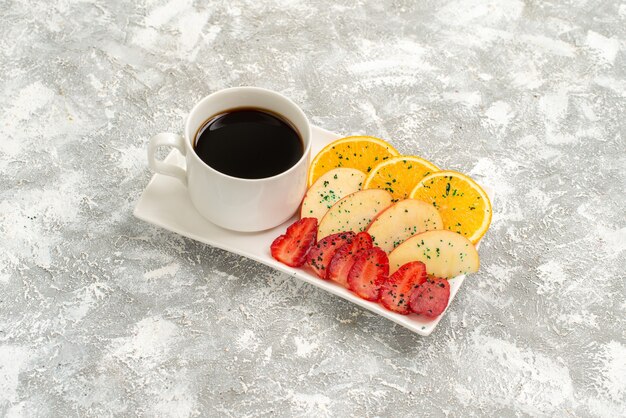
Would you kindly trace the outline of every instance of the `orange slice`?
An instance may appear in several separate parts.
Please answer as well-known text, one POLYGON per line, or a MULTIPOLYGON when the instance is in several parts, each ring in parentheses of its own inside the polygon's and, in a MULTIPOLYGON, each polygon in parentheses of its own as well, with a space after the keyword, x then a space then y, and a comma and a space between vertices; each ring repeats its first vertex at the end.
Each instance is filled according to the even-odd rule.
POLYGON ((419 157, 413 156, 398 156, 390 158, 374 167, 365 180, 363 185, 363 189, 371 189, 375 188, 387 190, 392 194, 394 201, 406 199, 410 193, 421 180, 428 175, 439 170, 435 165, 428 161, 419 157))
POLYGON ((466 175, 453 171, 446 170, 433 173, 425 177, 410 193, 410 197, 430 203, 437 208, 442 218, 444 229, 457 232, 469 239, 472 243, 476 244, 488 229, 492 218, 492 208, 491 203, 486 193, 476 182, 466 175))
POLYGON ((314 158, 309 168, 308 177, 308 188, 323 174, 332 169, 340 167, 354 168, 367 174, 379 163, 386 160, 391 157, 399 155, 398 151, 385 141, 374 137, 364 136, 351 136, 334 141, 321 150, 314 158))

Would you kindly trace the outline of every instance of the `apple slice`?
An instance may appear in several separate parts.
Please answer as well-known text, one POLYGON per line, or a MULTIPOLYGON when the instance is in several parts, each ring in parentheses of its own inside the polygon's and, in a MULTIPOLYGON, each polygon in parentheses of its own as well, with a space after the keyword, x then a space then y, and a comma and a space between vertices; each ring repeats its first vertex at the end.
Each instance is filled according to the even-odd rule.
POLYGON ((328 171, 323 175, 309 188, 304 197, 301 208, 300 218, 309 217, 317 218, 319 222, 329 209, 339 200, 348 195, 360 190, 363 182, 366 176, 363 172, 350 168, 339 168, 328 171))
POLYGON ((425 202, 413 199, 405 199, 394 204, 379 214, 372 222, 366 231, 372 236, 374 244, 389 253, 400 244, 412 236, 426 231, 442 229, 443 225, 442 219, 436 208, 425 202))
POLYGON ((318 232, 318 238, 321 239, 329 235, 341 232, 353 231, 356 233, 365 231, 373 219, 379 213, 392 204, 392 195, 387 191, 380 189, 369 189, 355 192, 347 196, 340 200, 331 207, 319 223, 318 232))
POLYGON ((477 272, 479 265, 479 256, 474 246, 469 240, 458 233, 447 230, 436 230, 421 233, 410 238, 393 250, 389 255, 390 275, 406 263, 414 261, 420 261, 424 263, 428 274, 443 278, 452 278, 462 274, 477 272))

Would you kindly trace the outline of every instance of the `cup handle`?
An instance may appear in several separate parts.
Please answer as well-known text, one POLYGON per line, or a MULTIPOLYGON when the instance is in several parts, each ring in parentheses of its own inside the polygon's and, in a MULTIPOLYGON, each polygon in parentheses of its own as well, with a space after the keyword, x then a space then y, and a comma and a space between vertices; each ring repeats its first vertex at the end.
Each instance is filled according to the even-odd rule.
POLYGON ((166 163, 156 159, 155 154, 158 148, 163 146, 176 148, 184 157, 186 153, 184 137, 171 133, 160 133, 155 135, 150 139, 147 153, 149 166, 153 172, 174 177, 181 181, 183 184, 187 185, 187 181, 186 170, 175 165, 166 163))

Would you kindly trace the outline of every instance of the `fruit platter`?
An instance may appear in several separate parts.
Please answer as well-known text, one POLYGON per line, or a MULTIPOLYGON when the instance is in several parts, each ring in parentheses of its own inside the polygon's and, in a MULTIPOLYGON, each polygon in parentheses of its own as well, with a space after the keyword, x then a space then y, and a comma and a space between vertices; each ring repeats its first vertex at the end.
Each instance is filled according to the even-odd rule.
MULTIPOLYGON (((173 232, 256 261, 340 297, 423 336, 432 333, 467 276, 479 269, 478 245, 488 228, 491 220, 490 190, 481 187, 464 174, 441 169, 421 156, 403 156, 389 143, 373 137, 344 137, 318 127, 312 126, 312 159, 308 175, 308 189, 298 214, 276 228, 254 233, 239 233, 220 228, 203 218, 195 209, 183 184, 174 178, 158 174, 154 175, 136 205, 134 214, 137 218, 173 232)), ((184 166, 184 158, 173 149, 164 162, 184 166)))
POLYGON ((367 136, 351 136, 336 140, 322 149, 311 162, 308 175, 308 190, 303 200, 299 219, 288 227, 270 246, 272 257, 287 266, 308 269, 321 280, 328 280, 346 288, 362 299, 379 303, 389 311, 402 315, 416 314, 431 319, 440 316, 447 307, 450 299, 450 280, 460 275, 477 272, 480 258, 475 247, 489 227, 492 210, 488 194, 471 178, 455 171, 443 170, 421 157, 400 155, 392 145, 380 139, 367 136))

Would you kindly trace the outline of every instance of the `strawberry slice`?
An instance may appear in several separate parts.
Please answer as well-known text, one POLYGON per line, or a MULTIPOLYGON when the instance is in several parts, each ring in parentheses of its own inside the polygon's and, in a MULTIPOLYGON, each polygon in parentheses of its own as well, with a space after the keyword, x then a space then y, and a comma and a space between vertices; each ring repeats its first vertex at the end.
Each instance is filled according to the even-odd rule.
POLYGON ((389 261, 386 253, 380 247, 375 247, 368 250, 361 252, 351 269, 348 276, 348 288, 365 300, 374 301, 378 301, 380 297, 380 287, 384 282, 389 273, 389 261))
POLYGON ((317 235, 317 218, 303 218, 288 227, 286 233, 276 238, 271 245, 271 253, 272 257, 284 264, 293 267, 298 267, 303 265, 306 260, 307 254, 316 241, 317 235))
POLYGON ((413 312, 423 315, 429 318, 434 318, 440 315, 447 307, 450 295, 450 286, 448 280, 441 278, 429 279, 419 286, 410 298, 410 307, 413 312))
POLYGON ((409 302, 411 294, 427 279, 426 267, 425 264, 419 261, 414 261, 403 265, 392 275, 387 280, 383 285, 381 289, 381 304, 390 310, 407 316, 410 312, 409 302))
POLYGON ((315 272, 317 276, 323 279, 326 279, 329 265, 335 252, 344 244, 352 242, 355 236, 355 232, 349 231, 327 236, 318 242, 310 251, 307 256, 306 265, 315 272))
POLYGON ((366 232, 360 232, 355 237, 352 242, 345 244, 338 249, 333 256, 329 265, 327 278, 340 284, 346 287, 349 273, 356 260, 360 253, 373 247, 372 237, 366 232))

